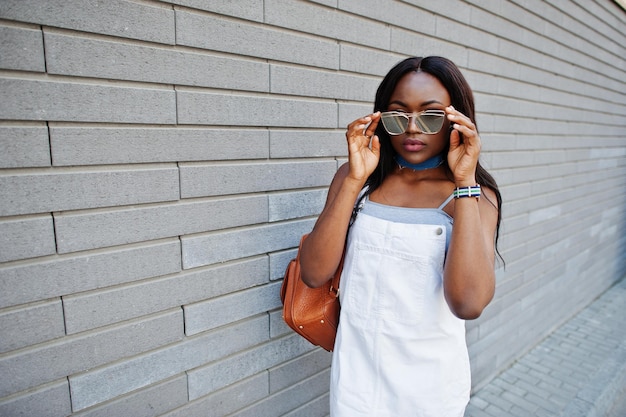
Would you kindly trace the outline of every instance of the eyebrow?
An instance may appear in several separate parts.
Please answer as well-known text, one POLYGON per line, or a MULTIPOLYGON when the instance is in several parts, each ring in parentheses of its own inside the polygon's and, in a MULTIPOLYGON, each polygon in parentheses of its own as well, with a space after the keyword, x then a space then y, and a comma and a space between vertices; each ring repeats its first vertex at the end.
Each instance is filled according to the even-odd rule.
MULTIPOLYGON (((424 102, 420 104, 420 107, 426 106, 432 104, 439 104, 443 105, 444 104, 437 100, 432 99, 434 100, 429 100, 424 102)), ((403 102, 398 100, 395 100, 391 102, 388 105, 395 104, 405 107, 409 107, 408 106, 407 104, 403 102)))

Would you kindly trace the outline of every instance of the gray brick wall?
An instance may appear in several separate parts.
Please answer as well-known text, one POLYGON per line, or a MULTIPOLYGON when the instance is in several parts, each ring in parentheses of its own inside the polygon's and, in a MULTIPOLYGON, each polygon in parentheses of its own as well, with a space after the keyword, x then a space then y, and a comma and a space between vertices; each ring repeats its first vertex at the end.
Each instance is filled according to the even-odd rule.
POLYGON ((491 2, 478 0, 438 2, 415 0, 244 0, 240 1, 162 0, 0 0, 0 376, 0 415, 5 416, 297 416, 327 416, 330 355, 293 334, 282 321, 278 293, 282 273, 302 234, 309 231, 323 205, 329 181, 346 156, 343 129, 351 120, 370 111, 376 86, 390 67, 406 55, 444 55, 458 63, 475 90, 479 125, 484 143, 482 160, 498 180, 505 200, 501 248, 507 267, 497 266, 497 296, 481 318, 466 325, 475 388, 482 386, 624 275, 626 243, 626 12, 610 0, 568 0, 554 5, 538 0, 491 2))

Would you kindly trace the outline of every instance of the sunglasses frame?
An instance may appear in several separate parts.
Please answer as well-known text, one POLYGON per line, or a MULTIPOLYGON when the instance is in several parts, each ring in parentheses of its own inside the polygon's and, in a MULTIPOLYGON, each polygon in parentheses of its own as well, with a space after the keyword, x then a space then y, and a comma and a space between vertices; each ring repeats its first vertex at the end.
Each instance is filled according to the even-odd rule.
MULTIPOLYGON (((381 122, 385 130, 389 135, 394 136, 404 134, 409 127, 411 123, 413 118, 418 118, 423 115, 434 115, 441 116, 442 119, 441 126, 437 131, 433 132, 425 132, 420 129, 418 133, 432 135, 439 133, 443 128, 445 120, 445 111, 443 110, 430 109, 419 112, 410 113, 398 111, 389 111, 381 113, 381 122), (396 116, 403 117, 408 120, 407 126, 403 132, 399 133, 394 133, 390 132, 385 124, 384 120, 385 116, 392 116, 396 116)), ((419 129, 420 124, 416 123, 419 129)))

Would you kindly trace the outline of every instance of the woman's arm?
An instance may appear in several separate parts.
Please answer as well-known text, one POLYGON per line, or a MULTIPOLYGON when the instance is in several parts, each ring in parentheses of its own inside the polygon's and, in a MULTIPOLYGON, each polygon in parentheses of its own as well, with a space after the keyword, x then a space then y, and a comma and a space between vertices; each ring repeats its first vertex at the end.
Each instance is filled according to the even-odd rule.
POLYGON ((483 196, 478 200, 474 198, 460 198, 455 200, 454 211, 454 223, 450 246, 448 252, 444 269, 444 293, 451 311, 460 318, 470 320, 479 317, 484 309, 492 299, 495 291, 495 249, 494 238, 496 229, 498 213, 496 207, 489 202, 496 201, 495 193, 483 186, 482 192, 483 196))
POLYGON ((320 286, 333 277, 341 259, 352 211, 360 190, 363 185, 359 182, 350 180, 347 176, 348 170, 348 163, 340 167, 333 180, 329 189, 326 204, 313 229, 307 238, 303 243, 300 255, 301 271, 302 280, 310 287, 316 287, 320 286))
MULTIPOLYGON (((495 244, 494 239, 496 231, 499 207, 495 207, 490 201, 497 201, 493 190, 483 187, 481 199, 469 197, 456 199, 454 206, 454 223, 451 240, 444 268, 444 294, 451 311, 461 319, 474 319, 480 316, 493 297, 495 290, 495 244)), ((454 124, 450 137, 450 150, 448 154, 448 162, 457 187, 476 186, 475 172, 481 147, 481 142, 473 122, 468 118, 450 106, 447 110, 449 120, 454 124)))
POLYGON ((300 254, 300 259, 302 280, 310 287, 319 287, 332 278, 341 260, 343 252, 350 219, 357 198, 367 179, 378 164, 380 152, 380 146, 378 138, 374 133, 380 117, 380 113, 375 113, 359 119, 349 125, 346 134, 349 162, 341 167, 336 174, 330 186, 325 206, 312 231, 304 242, 300 254))

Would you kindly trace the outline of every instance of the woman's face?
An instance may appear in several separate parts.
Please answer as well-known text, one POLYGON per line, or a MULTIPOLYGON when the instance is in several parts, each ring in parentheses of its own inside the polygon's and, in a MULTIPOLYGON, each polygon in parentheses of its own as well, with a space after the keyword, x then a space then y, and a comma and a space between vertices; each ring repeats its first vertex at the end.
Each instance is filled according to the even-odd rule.
MULTIPOLYGON (((426 72, 410 72, 403 76, 398 83, 390 99, 387 111, 396 111, 408 113, 421 112, 427 110, 443 110, 451 104, 448 92, 438 79, 426 72)), ((412 116, 406 131, 402 134, 390 137, 391 143, 395 151, 408 162, 416 164, 442 153, 449 141, 449 123, 446 116, 442 129, 437 134, 427 134, 421 133, 412 116)))

